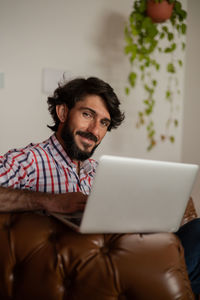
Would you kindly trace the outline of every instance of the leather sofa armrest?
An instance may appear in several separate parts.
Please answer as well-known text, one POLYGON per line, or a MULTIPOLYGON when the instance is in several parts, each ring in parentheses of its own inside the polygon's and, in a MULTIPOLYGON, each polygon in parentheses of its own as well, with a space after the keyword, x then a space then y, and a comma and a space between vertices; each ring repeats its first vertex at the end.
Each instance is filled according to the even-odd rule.
POLYGON ((197 214, 194 204, 193 200, 190 196, 185 212, 181 223, 181 225, 185 225, 183 224, 187 223, 192 220, 198 217, 197 214))

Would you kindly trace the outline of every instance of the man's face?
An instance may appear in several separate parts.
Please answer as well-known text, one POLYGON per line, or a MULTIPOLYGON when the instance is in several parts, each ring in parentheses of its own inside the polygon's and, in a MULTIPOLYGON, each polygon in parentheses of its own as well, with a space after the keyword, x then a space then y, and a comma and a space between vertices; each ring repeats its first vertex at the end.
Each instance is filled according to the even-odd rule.
POLYGON ((77 102, 75 106, 69 111, 68 111, 66 120, 63 125, 61 131, 61 137, 65 148, 67 152, 71 159, 75 160, 79 160, 83 161, 91 156, 104 137, 110 124, 111 118, 105 103, 103 99, 96 95, 88 95, 82 100, 77 102))

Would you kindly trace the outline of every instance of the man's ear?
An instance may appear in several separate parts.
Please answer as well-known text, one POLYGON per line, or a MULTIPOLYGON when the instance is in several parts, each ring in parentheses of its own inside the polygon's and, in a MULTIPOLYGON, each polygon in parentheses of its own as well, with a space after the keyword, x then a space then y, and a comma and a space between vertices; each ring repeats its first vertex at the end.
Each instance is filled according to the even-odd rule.
POLYGON ((66 121, 68 113, 68 109, 66 105, 64 104, 59 104, 61 105, 57 105, 56 108, 56 112, 59 119, 61 123, 64 123, 66 121))

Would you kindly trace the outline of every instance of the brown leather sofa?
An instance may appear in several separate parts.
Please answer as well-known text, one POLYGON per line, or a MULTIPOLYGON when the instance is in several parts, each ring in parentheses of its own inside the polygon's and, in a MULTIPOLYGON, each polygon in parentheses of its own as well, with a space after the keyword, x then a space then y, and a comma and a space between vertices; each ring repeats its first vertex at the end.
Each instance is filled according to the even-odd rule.
MULTIPOLYGON (((1 213, 0 218, 0 300, 18 300, 86 300, 126 300, 160 300, 185 300, 194 299, 186 271, 183 249, 179 241, 174 234, 167 233, 149 234, 112 234, 84 235, 76 233, 52 217, 44 216, 34 213, 1 213)), ((187 221, 197 216, 191 201, 183 220, 187 221)))

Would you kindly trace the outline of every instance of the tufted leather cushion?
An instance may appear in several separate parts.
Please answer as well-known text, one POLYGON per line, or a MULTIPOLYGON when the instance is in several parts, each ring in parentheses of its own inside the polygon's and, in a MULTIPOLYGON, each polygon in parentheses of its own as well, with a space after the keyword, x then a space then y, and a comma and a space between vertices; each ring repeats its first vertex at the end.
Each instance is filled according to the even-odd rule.
POLYGON ((66 226, 53 218, 33 213, 17 213, 13 214, 0 214, 0 299, 29 300, 59 300, 63 299, 72 300, 124 300, 159 299, 163 300, 178 299, 186 300, 194 299, 186 271, 182 248, 176 236, 170 233, 160 234, 152 234, 90 235, 83 235, 72 231, 66 226))

